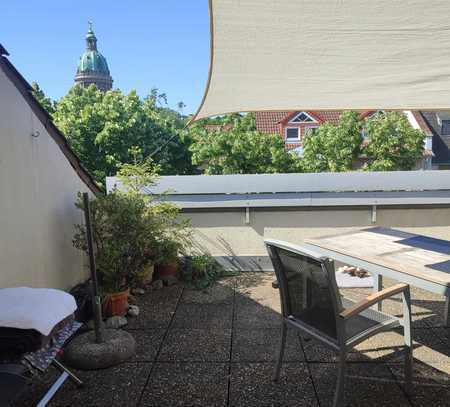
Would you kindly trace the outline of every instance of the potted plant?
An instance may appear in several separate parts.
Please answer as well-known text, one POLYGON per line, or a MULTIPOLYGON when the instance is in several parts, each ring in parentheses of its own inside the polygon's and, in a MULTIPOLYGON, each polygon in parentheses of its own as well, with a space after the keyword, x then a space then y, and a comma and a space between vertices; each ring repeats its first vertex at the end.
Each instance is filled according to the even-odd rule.
POLYGON ((170 239, 165 239, 159 243, 158 251, 158 255, 156 263, 156 271, 158 278, 163 280, 168 278, 177 277, 178 273, 178 258, 182 245, 178 241, 170 239))
MULTIPOLYGON (((134 194, 127 194, 115 191, 110 194, 93 199, 90 203, 91 207, 94 247, 96 254, 96 263, 98 276, 103 299, 104 311, 106 316, 119 315, 125 315, 128 307, 129 288, 135 284, 141 273, 152 263, 152 256, 147 255, 155 244, 155 237, 153 226, 159 222, 147 209, 146 201, 134 194)), ((78 224, 76 228, 76 233, 73 240, 74 245, 81 250, 87 251, 85 236, 85 224, 78 224)), ((80 209, 84 205, 80 198, 76 204, 80 209)))
POLYGON ((186 282, 190 286, 197 289, 204 289, 212 285, 221 277, 225 275, 233 275, 233 272, 226 272, 224 268, 209 254, 200 254, 187 257, 182 268, 181 273, 182 280, 186 282))

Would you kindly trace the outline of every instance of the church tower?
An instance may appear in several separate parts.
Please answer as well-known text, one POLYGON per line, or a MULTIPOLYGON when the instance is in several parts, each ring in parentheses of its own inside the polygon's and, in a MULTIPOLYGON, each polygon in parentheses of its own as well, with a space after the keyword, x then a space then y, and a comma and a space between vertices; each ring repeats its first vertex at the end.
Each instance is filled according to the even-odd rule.
POLYGON ((106 59, 97 49, 97 39, 92 29, 92 23, 89 21, 89 28, 86 37, 86 50, 80 58, 75 79, 75 83, 85 87, 94 84, 99 90, 106 91, 111 89, 113 81, 109 71, 106 59))

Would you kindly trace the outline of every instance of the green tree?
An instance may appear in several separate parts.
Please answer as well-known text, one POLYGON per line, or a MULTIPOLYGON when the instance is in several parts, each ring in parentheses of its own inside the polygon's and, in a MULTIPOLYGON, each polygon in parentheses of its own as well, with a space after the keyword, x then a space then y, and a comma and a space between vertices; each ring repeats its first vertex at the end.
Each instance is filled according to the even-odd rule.
POLYGON ((268 135, 256 131, 255 119, 253 114, 242 115, 236 114, 227 117, 217 124, 229 124, 233 126, 228 129, 224 128, 213 131, 206 130, 203 121, 193 125, 190 131, 192 139, 191 147, 193 164, 200 166, 206 174, 212 175, 217 174, 249 174, 295 172, 298 168, 299 160, 296 155, 285 150, 283 141, 278 135, 268 135))
POLYGON ((40 87, 37 82, 32 82, 32 91, 33 95, 39 102, 44 109, 51 115, 55 112, 56 103, 46 96, 44 92, 40 87))
POLYGON ((365 130, 368 137, 368 142, 364 149, 364 152, 368 160, 365 169, 373 171, 406 170, 410 170, 414 168, 418 160, 422 158, 424 146, 424 133, 420 130, 413 128, 404 114, 397 112, 387 112, 385 113, 379 113, 371 117, 365 125, 365 130))
POLYGON ((361 123, 358 112, 344 112, 341 117, 337 125, 326 123, 310 132, 305 138, 303 144, 304 150, 302 160, 302 167, 305 172, 335 172, 348 171, 352 169, 352 164, 361 152, 361 123))
POLYGON ((121 165, 150 157, 158 164, 162 174, 179 174, 188 173, 192 170, 188 143, 188 139, 183 132, 184 121, 179 114, 164 106, 166 97, 155 89, 142 101, 133 90, 126 96, 119 90, 102 92, 92 85, 86 88, 75 86, 69 90, 68 94, 58 101, 53 117, 56 125, 67 137, 71 146, 82 162, 100 184, 104 182, 106 176, 115 175, 121 165))

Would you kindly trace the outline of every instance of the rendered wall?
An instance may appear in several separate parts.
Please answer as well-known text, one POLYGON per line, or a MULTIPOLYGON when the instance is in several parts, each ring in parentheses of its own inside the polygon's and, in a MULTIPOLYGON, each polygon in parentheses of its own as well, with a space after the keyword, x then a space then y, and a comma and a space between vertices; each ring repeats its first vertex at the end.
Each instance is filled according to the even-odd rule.
POLYGON ((74 207, 77 191, 88 191, 88 187, 82 182, 60 149, 34 114, 30 107, 4 73, 0 69, 0 287, 17 286, 47 287, 67 289, 87 277, 84 255, 72 246, 73 224, 82 222, 82 213, 74 207), (31 137, 38 132, 40 137, 31 137))
POLYGON ((245 224, 246 218, 245 209, 233 210, 195 210, 185 211, 182 216, 191 220, 195 233, 196 247, 200 250, 204 250, 217 257, 233 257, 237 259, 236 266, 243 269, 269 269, 270 265, 263 242, 263 238, 274 238, 294 243, 298 243, 307 238, 328 234, 343 232, 355 228, 377 226, 391 227, 415 233, 423 234, 444 239, 450 239, 450 207, 437 206, 433 207, 428 206, 393 207, 377 207, 376 222, 372 223, 372 207, 352 207, 338 208, 332 207, 309 209, 310 208, 299 209, 277 208, 272 210, 268 209, 250 209, 249 224, 245 224))

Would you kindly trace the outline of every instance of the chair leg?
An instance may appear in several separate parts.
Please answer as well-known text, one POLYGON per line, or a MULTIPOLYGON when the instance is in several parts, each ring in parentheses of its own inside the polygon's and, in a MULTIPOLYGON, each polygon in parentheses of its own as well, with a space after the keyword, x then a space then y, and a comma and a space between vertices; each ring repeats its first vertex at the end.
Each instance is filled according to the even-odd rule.
POLYGON ((412 381, 413 359, 413 352, 411 330, 411 303, 410 294, 409 290, 402 293, 403 311, 403 323, 405 350, 405 389, 408 394, 411 394, 412 388, 412 381))
POLYGON ((278 357, 275 369, 273 376, 273 381, 276 381, 275 382, 279 380, 280 372, 283 359, 285 345, 286 341, 287 327, 286 323, 283 321, 282 323, 281 340, 278 357))
POLYGON ((335 392, 333 404, 333 407, 339 407, 344 405, 345 399, 345 386, 346 364, 346 351, 341 351, 339 355, 339 365, 338 374, 335 392))

